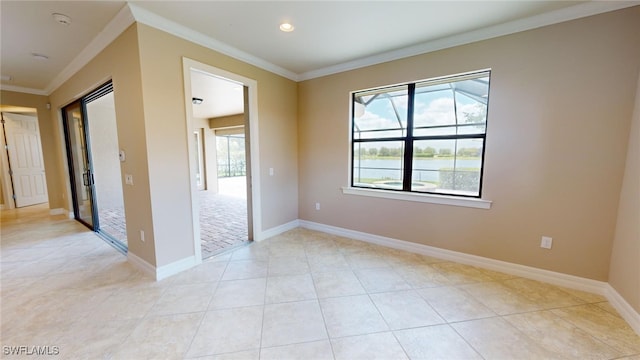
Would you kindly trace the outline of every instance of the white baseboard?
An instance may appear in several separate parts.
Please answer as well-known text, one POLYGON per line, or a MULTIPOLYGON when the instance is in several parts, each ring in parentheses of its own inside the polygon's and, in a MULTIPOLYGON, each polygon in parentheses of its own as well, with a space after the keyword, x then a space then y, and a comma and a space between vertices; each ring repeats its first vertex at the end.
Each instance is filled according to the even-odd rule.
POLYGON ((203 261, 197 261, 196 256, 191 256, 186 258, 182 259, 156 269, 156 280, 159 281, 168 277, 189 269, 197 265, 203 261))
POLYGON ((618 293, 611 285, 607 283, 605 296, 611 305, 616 309, 623 319, 625 319, 630 326, 634 329, 636 333, 640 335, 640 314, 618 293))
POLYGON ((298 220, 301 227, 359 240, 374 244, 411 252, 501 272, 560 286, 597 294, 604 296, 636 332, 640 335, 640 315, 609 283, 522 265, 502 261, 429 246, 352 230, 303 220, 298 220))
POLYGON ((191 268, 198 264, 194 256, 182 259, 164 266, 159 267, 157 268, 131 252, 128 252, 127 257, 129 262, 145 273, 153 278, 157 281, 161 280, 191 268))
POLYGON ((267 239, 285 232, 296 228, 300 226, 300 221, 296 219, 292 221, 261 232, 261 233, 254 237, 254 240, 259 242, 260 241, 267 239))

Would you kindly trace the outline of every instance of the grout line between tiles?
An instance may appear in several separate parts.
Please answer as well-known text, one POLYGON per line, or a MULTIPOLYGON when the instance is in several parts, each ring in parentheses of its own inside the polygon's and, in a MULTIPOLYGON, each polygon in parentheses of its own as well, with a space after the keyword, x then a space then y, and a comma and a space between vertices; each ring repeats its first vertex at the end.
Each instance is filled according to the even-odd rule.
POLYGON ((307 261, 307 265, 309 266, 309 274, 311 278, 314 288, 316 295, 316 299, 321 314, 326 335, 327 335, 327 340, 331 349, 334 360, 336 356, 332 341, 331 340, 326 321, 325 315, 323 309, 321 305, 321 300, 318 294, 317 286, 316 281, 311 272, 311 267, 309 263, 309 257, 305 248, 305 257, 307 261))

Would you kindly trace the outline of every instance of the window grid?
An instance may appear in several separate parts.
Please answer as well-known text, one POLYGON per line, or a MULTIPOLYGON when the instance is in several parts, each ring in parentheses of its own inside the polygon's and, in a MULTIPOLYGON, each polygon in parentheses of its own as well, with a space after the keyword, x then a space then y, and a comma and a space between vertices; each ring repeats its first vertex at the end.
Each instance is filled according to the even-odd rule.
POLYGON ((490 70, 444 78, 433 81, 423 81, 352 93, 352 150, 351 187, 357 187, 469 197, 481 198, 484 163, 490 70), (425 107, 424 103, 416 104, 416 96, 431 96, 448 91, 445 97, 437 98, 442 102, 451 101, 452 110, 448 110, 449 123, 422 124, 415 126, 418 107, 425 107), (426 149, 432 158, 445 158, 452 161, 452 167, 435 169, 424 165, 426 159, 423 153, 426 149), (368 107, 375 106, 374 101, 384 100, 388 102, 386 112, 394 115, 387 118, 378 114, 364 116, 368 107), (429 146, 424 149, 418 148, 416 154, 414 145, 440 141, 453 143, 446 157, 444 151, 441 147, 438 154, 432 153, 436 150, 429 146), (401 160, 396 167, 391 167, 372 164, 371 156, 389 163, 398 156, 401 160), (357 118, 365 116, 362 122, 369 121, 373 124, 378 121, 377 129, 370 124, 364 128, 358 124, 357 118), (470 108, 475 105, 479 113, 460 112, 465 107, 470 108), (392 170, 399 172, 400 177, 379 175, 392 170), (383 145, 401 143, 400 148, 391 148, 392 152, 383 145), (435 186, 435 181, 422 179, 424 174, 432 174, 424 177, 432 179, 437 175, 440 179, 435 186), (404 109, 406 113, 406 126, 403 126, 401 114, 404 109), (373 176, 368 177, 362 173, 377 172, 379 179, 373 176), (479 168, 465 166, 470 163, 479 162, 479 168), (448 189, 442 186, 445 182, 442 178, 447 178, 448 189), (468 144, 480 147, 467 148, 468 144), (406 96, 406 105, 402 103, 406 96))

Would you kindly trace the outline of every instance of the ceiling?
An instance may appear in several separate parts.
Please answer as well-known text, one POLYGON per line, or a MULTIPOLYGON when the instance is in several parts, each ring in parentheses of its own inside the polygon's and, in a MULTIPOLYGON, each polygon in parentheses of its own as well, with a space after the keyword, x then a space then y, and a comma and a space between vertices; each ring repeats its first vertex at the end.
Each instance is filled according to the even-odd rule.
POLYGON ((91 1, 2 1, 0 3, 0 39, 1 43, 0 66, 2 77, 1 84, 36 90, 44 90, 58 74, 62 72, 114 17, 126 2, 91 1), (72 25, 65 26, 55 22, 52 17, 52 13, 63 13, 72 18, 72 25), (32 56, 32 53, 47 55, 49 60, 38 59, 32 56), (12 76, 11 80, 7 81, 4 76, 12 76))
POLYGON ((137 21, 160 29, 294 80, 298 81, 422 53, 640 4, 640 1, 560 1, 554 0, 478 1, 223 1, 13 1, 1 0, 0 4, 1 36, 0 68, 2 76, 0 85, 3 89, 48 95, 77 71, 133 22, 137 21), (63 25, 53 20, 52 13, 63 13, 71 18, 71 25, 63 25), (295 31, 288 33, 280 31, 278 27, 283 20, 295 25, 295 31), (37 59, 33 54, 44 54, 48 59, 37 59))
POLYGON ((242 85, 227 79, 222 79, 213 75, 191 69, 191 84, 192 96, 203 100, 201 104, 192 104, 193 116, 196 118, 209 118, 240 114, 244 113, 244 97, 242 85))
POLYGON ((482 28, 532 16, 578 4, 574 1, 555 1, 415 1, 409 2, 387 1, 354 1, 224 2, 131 1, 136 5, 177 23, 185 25, 203 34, 297 74, 302 74, 346 62, 482 28), (279 24, 285 20, 295 26, 294 32, 286 33, 279 30, 279 24))

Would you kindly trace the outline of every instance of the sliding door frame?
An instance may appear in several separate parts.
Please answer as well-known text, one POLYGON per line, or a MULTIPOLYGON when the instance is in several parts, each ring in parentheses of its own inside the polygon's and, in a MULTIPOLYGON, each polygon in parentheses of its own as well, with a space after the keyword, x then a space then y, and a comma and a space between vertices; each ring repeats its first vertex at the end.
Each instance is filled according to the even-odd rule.
POLYGON ((78 99, 61 108, 65 145, 67 156, 67 161, 71 193, 72 197, 71 201, 73 208, 75 219, 96 233, 113 246, 120 251, 126 253, 128 250, 128 246, 104 231, 101 232, 94 174, 94 169, 89 127, 89 120, 87 117, 87 104, 92 101, 113 92, 113 84, 111 79, 78 99), (84 220, 80 214, 80 205, 79 196, 81 193, 77 187, 79 183, 75 169, 73 145, 71 142, 70 125, 73 126, 70 122, 67 109, 73 106, 78 106, 80 110, 80 120, 82 124, 82 130, 80 134, 84 142, 84 153, 87 169, 87 173, 82 173, 83 178, 82 180, 84 185, 89 184, 89 189, 88 193, 91 211, 91 224, 84 220))

